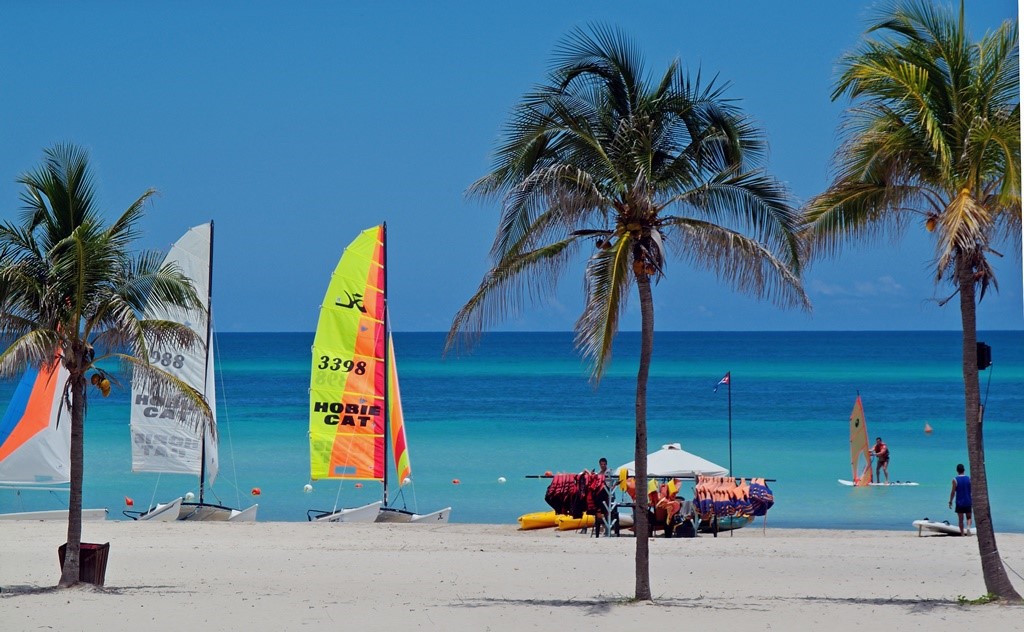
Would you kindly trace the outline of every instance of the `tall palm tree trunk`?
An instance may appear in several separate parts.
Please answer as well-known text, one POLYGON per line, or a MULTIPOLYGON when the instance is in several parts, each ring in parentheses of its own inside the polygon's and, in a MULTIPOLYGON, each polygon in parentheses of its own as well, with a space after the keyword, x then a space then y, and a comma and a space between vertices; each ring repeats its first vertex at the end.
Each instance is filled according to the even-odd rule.
POLYGON ((84 374, 79 370, 72 370, 70 379, 71 383, 71 425, 69 510, 66 554, 59 583, 62 588, 79 583, 80 556, 82 525, 84 456, 84 420, 86 395, 84 374))
POLYGON ((649 537, 651 530, 648 521, 647 470, 647 422, 646 417, 648 377, 653 348, 654 328, 654 318, 653 299, 649 276, 642 271, 637 277, 641 311, 641 348, 636 390, 635 417, 636 421, 635 456, 636 505, 635 512, 636 531, 635 580, 635 600, 651 600, 649 567, 649 537))
POLYGON ((972 267, 961 252, 957 260, 957 268, 963 336, 962 364, 965 394, 965 413, 967 446, 970 469, 973 512, 984 579, 987 592, 1009 601, 1021 601, 1021 596, 1014 590, 1003 565, 997 548, 989 501, 982 428, 983 418, 980 401, 980 390, 978 378, 975 280, 972 267))

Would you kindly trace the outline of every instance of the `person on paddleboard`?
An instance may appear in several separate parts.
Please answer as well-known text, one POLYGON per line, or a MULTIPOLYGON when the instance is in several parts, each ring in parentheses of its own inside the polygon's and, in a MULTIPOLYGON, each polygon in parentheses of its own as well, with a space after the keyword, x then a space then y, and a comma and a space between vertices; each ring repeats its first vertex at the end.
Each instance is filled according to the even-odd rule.
POLYGON ((881 482, 880 472, 884 472, 886 485, 889 483, 888 464, 890 455, 887 445, 883 442, 881 437, 876 437, 876 442, 871 450, 871 454, 876 460, 875 481, 881 482))

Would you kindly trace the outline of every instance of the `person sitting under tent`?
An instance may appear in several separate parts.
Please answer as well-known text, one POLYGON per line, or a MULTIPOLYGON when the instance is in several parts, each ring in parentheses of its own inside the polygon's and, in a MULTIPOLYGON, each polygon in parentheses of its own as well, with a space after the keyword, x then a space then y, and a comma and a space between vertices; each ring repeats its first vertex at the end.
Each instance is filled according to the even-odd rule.
POLYGON ((654 518, 654 523, 662 525, 671 525, 674 517, 679 511, 683 503, 676 498, 680 487, 680 481, 677 479, 672 479, 658 487, 658 499, 653 503, 655 520, 654 518))
MULTIPOLYGON (((682 484, 679 479, 671 479, 660 485, 653 479, 648 479, 648 520, 652 534, 658 530, 663 530, 666 537, 671 537, 675 524, 676 519, 684 505, 684 499, 676 498, 682 484)), ((634 501, 636 497, 634 477, 629 477, 626 481, 625 486, 627 492, 634 501)), ((692 503, 689 504, 692 512, 692 503)))

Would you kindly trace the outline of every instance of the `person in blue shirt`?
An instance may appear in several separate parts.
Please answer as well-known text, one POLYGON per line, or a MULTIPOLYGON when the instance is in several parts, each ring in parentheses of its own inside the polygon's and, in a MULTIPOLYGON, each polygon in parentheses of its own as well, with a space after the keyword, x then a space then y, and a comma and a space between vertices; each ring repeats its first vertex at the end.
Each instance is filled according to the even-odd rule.
POLYGON ((958 464, 956 468, 957 475, 952 481, 952 485, 949 502, 949 507, 953 508, 955 499, 955 510, 958 516, 958 521, 961 537, 970 533, 972 517, 972 505, 970 477, 965 474, 965 469, 963 464, 958 464), (967 525, 966 532, 964 525, 965 517, 967 525))

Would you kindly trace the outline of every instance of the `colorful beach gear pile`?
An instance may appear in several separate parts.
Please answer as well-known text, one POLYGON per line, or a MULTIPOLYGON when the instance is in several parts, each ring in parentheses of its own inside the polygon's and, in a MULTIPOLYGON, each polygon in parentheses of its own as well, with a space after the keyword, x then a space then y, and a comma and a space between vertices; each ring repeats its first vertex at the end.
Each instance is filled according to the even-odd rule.
POLYGON ((757 516, 765 516, 774 502, 774 495, 767 486, 763 478, 753 478, 748 485, 747 480, 728 477, 720 477, 698 476, 694 489, 694 501, 701 521, 707 530, 717 527, 721 530, 741 527, 750 522, 757 516))

